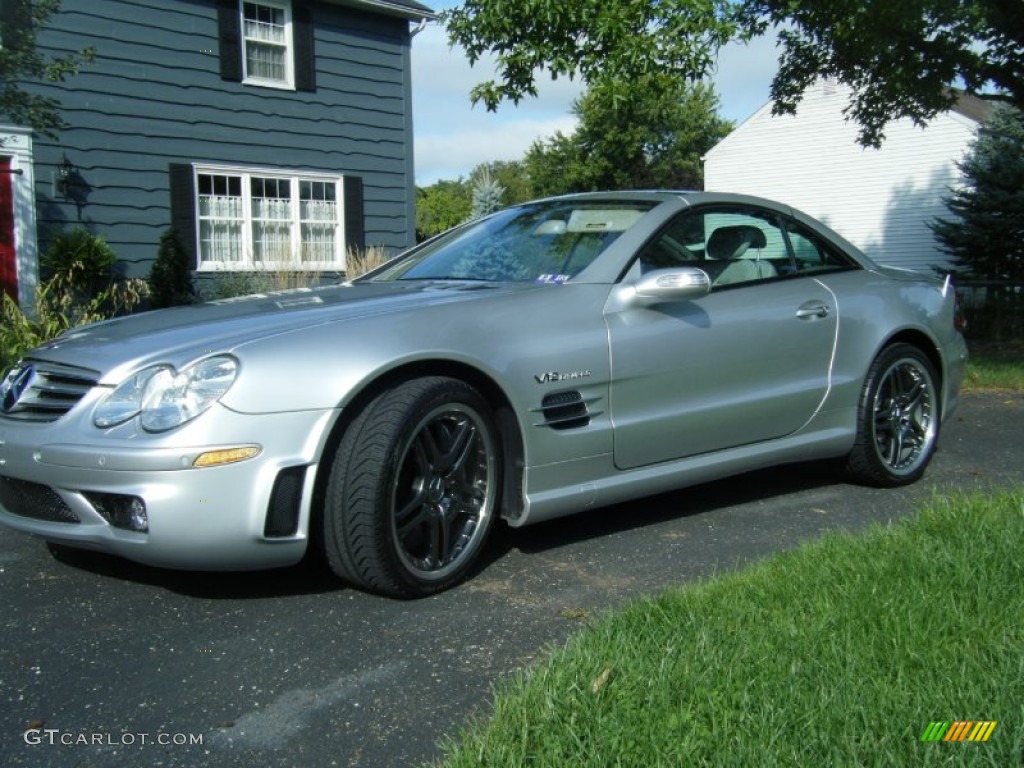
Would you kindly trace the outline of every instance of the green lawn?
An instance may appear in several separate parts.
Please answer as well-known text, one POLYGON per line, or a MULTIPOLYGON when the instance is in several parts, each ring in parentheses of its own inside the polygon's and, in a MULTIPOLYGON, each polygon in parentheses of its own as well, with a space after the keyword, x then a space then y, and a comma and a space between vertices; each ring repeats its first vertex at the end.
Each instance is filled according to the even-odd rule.
POLYGON ((470 766, 818 766, 1022 765, 1024 744, 1024 488, 995 494, 932 501, 916 518, 858 535, 834 534, 739 572, 648 598, 595 622, 534 670, 502 685, 489 720, 473 724, 459 740, 446 745, 443 767, 470 766), (932 721, 997 721, 988 742, 924 743, 920 738, 932 721))
POLYGON ((1005 390, 1024 392, 1024 341, 1001 343, 973 343, 969 345, 971 356, 968 366, 964 387, 968 391, 1005 390))

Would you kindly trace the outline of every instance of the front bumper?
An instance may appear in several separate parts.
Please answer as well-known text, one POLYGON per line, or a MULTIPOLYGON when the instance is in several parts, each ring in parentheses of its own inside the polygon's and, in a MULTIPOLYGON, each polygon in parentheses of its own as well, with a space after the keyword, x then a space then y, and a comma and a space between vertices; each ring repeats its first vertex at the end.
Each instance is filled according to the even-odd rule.
POLYGON ((241 414, 218 405, 192 423, 165 435, 148 435, 123 427, 105 433, 70 415, 51 423, 23 423, 0 418, 0 478, 6 478, 5 498, 18 494, 16 503, 0 507, 0 524, 58 543, 110 553, 149 565, 192 570, 241 570, 280 567, 298 562, 305 554, 315 471, 337 410, 317 410, 257 415, 241 414), (97 494, 137 497, 145 503, 149 530, 140 533, 111 523, 96 503, 97 494), (193 467, 194 458, 207 451, 243 445, 260 447, 255 457, 219 466, 193 467), (282 530, 280 516, 294 516, 282 530), (282 477, 288 480, 282 497, 282 477))

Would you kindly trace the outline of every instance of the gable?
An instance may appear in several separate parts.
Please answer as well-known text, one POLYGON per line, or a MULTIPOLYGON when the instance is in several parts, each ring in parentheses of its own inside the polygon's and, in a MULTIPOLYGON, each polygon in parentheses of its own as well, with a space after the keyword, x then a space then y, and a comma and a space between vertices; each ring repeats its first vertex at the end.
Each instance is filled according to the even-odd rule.
POLYGON ((954 110, 940 115, 923 129, 906 120, 893 121, 886 129, 886 138, 880 149, 864 148, 857 143, 858 126, 844 117, 842 110, 848 104, 850 91, 842 86, 823 87, 820 83, 807 92, 795 115, 773 116, 769 102, 705 155, 705 185, 708 190, 745 193, 778 200, 823 221, 879 262, 926 270, 947 260, 938 249, 927 223, 937 217, 948 216, 943 199, 960 178, 957 166, 976 135, 978 122, 954 110))

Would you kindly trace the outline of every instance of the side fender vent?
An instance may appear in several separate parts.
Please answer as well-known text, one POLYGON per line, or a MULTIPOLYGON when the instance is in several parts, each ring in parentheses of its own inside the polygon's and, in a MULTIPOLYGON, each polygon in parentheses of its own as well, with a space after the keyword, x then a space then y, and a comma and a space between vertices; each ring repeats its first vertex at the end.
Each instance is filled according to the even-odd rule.
POLYGON ((577 428, 587 426, 590 422, 591 415, 587 402, 579 391, 572 390, 546 394, 539 410, 543 417, 543 421, 536 426, 547 426, 553 429, 562 430, 577 428))

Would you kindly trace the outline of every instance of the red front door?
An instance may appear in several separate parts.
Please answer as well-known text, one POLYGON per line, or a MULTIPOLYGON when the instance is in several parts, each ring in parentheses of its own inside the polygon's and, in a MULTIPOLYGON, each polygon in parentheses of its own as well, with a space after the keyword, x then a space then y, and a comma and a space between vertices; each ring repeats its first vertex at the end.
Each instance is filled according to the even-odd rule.
POLYGON ((14 236, 14 217, 12 191, 11 157, 0 157, 0 291, 11 296, 16 302, 18 298, 17 277, 14 236))

